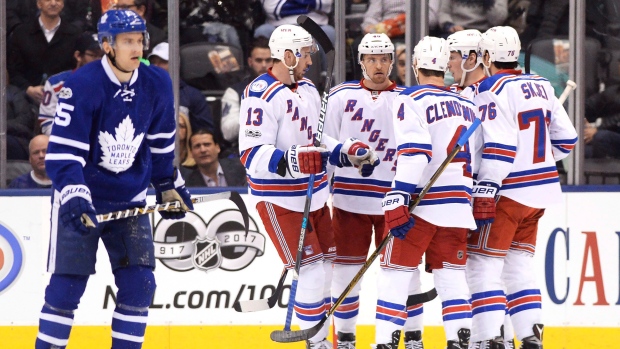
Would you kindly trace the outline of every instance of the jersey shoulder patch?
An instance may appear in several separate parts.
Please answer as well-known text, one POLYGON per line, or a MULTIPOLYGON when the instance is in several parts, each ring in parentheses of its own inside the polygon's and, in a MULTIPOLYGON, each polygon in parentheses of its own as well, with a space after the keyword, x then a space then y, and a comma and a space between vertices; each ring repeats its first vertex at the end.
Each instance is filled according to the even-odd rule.
POLYGON ((285 88, 285 85, 275 78, 266 72, 255 79, 249 84, 245 87, 243 94, 243 99, 250 97, 260 98, 265 100, 265 101, 269 102, 274 95, 281 89, 285 88))

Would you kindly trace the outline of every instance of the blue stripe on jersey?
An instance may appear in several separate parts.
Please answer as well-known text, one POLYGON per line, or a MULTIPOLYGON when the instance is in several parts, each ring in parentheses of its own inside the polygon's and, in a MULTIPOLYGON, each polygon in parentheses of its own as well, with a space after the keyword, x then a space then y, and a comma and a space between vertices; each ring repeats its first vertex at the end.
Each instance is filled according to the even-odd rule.
POLYGON ((277 171, 278 164, 285 154, 282 150, 276 148, 272 154, 272 155, 269 161, 268 170, 272 173, 276 173, 277 171))
POLYGON ((578 139, 577 137, 573 139, 557 140, 551 140, 551 144, 559 150, 564 153, 568 154, 574 147, 578 139))
POLYGON ((555 165, 543 168, 514 172, 511 173, 505 178, 501 188, 503 190, 520 188, 547 184, 559 182, 559 179, 555 165))
POLYGON ((507 83, 515 81, 548 81, 547 79, 540 77, 536 77, 529 75, 525 75, 527 76, 515 76, 515 78, 511 78, 507 79, 500 84, 498 89, 494 92, 497 95, 499 95, 507 83))
POLYGON ((410 96, 417 93, 423 90, 427 90, 429 91, 415 96, 413 100, 418 100, 423 97, 427 95, 439 96, 448 97, 452 97, 457 99, 463 102, 468 104, 473 105, 472 101, 460 95, 449 90, 445 90, 436 86, 432 85, 421 85, 417 86, 414 86, 407 88, 400 93, 402 95, 406 95, 410 96))
POLYGON ((339 176, 334 177, 334 188, 333 193, 345 195, 367 197, 382 198, 386 195, 384 194, 391 186, 391 181, 382 181, 374 179, 356 178, 350 178, 339 176))
POLYGON ((245 153, 249 151, 249 153, 246 160, 244 164, 244 165, 247 170, 251 165, 252 160, 256 153, 260 148, 260 146, 258 146, 248 149, 245 150, 240 153, 240 156, 243 160, 245 153))
POLYGON ((311 86, 316 89, 316 87, 312 82, 312 81, 305 78, 302 81, 298 82, 298 86, 308 85, 311 86))
POLYGON ((394 190, 398 190, 407 192, 408 193, 414 193, 416 189, 416 185, 410 183, 398 181, 396 179, 394 182, 394 190))
POLYGON ((391 186, 391 181, 383 181, 374 179, 358 178, 349 178, 340 176, 336 176, 334 179, 335 182, 352 183, 358 184, 373 185, 390 188, 389 187, 391 186))
POLYGON ((273 91, 269 94, 271 95, 266 99, 266 102, 270 102, 271 99, 281 90, 285 88, 288 88, 284 85, 281 86, 277 88, 273 91))

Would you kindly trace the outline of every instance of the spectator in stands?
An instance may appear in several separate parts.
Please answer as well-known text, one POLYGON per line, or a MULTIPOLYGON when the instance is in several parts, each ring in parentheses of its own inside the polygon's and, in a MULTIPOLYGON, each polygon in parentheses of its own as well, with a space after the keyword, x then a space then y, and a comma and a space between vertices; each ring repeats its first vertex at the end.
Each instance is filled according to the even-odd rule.
POLYGON ((146 27, 149 34, 149 49, 144 52, 144 55, 146 55, 160 43, 168 41, 167 37, 167 33, 163 30, 150 23, 148 19, 148 15, 147 11, 148 7, 148 0, 116 0, 116 4, 114 6, 115 9, 128 9, 134 11, 143 18, 146 22, 146 27))
POLYGON ((439 24, 442 32, 442 36, 446 37, 455 32, 467 29, 476 29, 483 32, 492 27, 501 25, 506 21, 508 14, 508 0, 484 0, 480 1, 462 0, 441 0, 439 11, 439 24))
POLYGON ((285 1, 283 5, 281 0, 263 0, 262 2, 264 11, 266 15, 266 22, 255 29, 253 37, 257 38, 261 36, 269 38, 276 27, 285 24, 297 25, 297 17, 303 14, 309 17, 321 27, 332 43, 335 43, 335 39, 336 35, 334 27, 328 24, 329 20, 329 16, 332 11, 333 0, 313 1, 285 1))
POLYGON ((239 108, 243 91, 250 82, 260 75, 267 72, 273 65, 273 61, 268 43, 268 39, 264 37, 259 37, 254 40, 251 49, 250 54, 247 60, 247 75, 241 80, 227 89, 222 97, 222 108, 221 129, 224 139, 232 144, 233 152, 238 156, 239 118, 239 108))
POLYGON ((11 85, 7 75, 6 99, 7 101, 7 159, 12 160, 27 160, 29 155, 28 148, 29 141, 32 139, 35 126, 35 115, 24 91, 13 85, 11 85))
POLYGON ((18 25, 31 19, 35 19, 39 16, 39 11, 37 7, 37 0, 7 0, 6 3, 7 37, 18 25))
POLYGON ((248 8, 248 0, 238 1, 227 0, 216 5, 207 0, 181 0, 179 6, 180 17, 181 43, 188 43, 200 41, 215 42, 223 42, 237 47, 242 48, 241 42, 236 29, 231 25, 227 23, 243 19, 237 18, 232 18, 240 15, 238 13, 232 14, 227 11, 230 7, 242 10, 248 8))
POLYGON ((585 104, 585 112, 586 118, 584 132, 585 154, 586 158, 613 158, 620 159, 620 85, 607 86, 605 90, 588 97, 585 104))
POLYGON ((193 133, 190 138, 191 152, 197 166, 193 169, 182 167, 181 173, 185 181, 186 186, 191 187, 204 187, 247 186, 246 175, 245 169, 238 158, 233 159, 229 158, 218 159, 220 151, 220 147, 214 133, 208 130, 200 129, 193 133))
POLYGON ((406 82, 406 48, 404 44, 401 44, 396 46, 396 71, 397 75, 396 76, 395 81, 398 85, 405 86, 406 82))
POLYGON ((42 134, 50 135, 52 126, 54 121, 55 113, 58 100, 58 96, 66 79, 77 69, 90 62, 101 59, 103 55, 103 51, 100 46, 96 35, 92 32, 83 32, 76 41, 75 50, 73 54, 76 62, 75 69, 69 70, 53 75, 45 82, 42 101, 39 107, 39 114, 38 118, 42 134))
MULTIPOLYGON (((210 130, 214 130, 214 123, 210 108, 201 92, 197 89, 180 80, 179 84, 179 105, 187 108, 189 112, 189 118, 192 129, 196 129, 205 128, 210 130)), ((169 43, 163 42, 153 48, 153 50, 148 56, 149 61, 153 65, 164 69, 168 72, 169 60, 169 43)))
POLYGON ((185 167, 192 167, 196 165, 195 161, 193 158, 190 147, 190 137, 192 134, 192 129, 191 124, 187 115, 188 112, 186 107, 180 107, 178 122, 178 134, 180 147, 179 156, 181 165, 185 167))
POLYGON ((48 135, 37 135, 29 142, 29 161, 33 170, 16 178, 9 184, 8 188, 18 189, 41 188, 51 188, 52 183, 45 170, 45 157, 49 139, 48 135))
POLYGON ((37 0, 37 6, 41 12, 38 18, 29 20, 17 26, 12 33, 8 46, 8 69, 13 84, 25 91, 30 98, 35 104, 39 104, 43 96, 43 85, 49 76, 68 69, 72 69, 74 65, 73 56, 73 50, 75 46, 75 41, 79 35, 78 29, 72 25, 61 20, 60 14, 64 6, 63 0, 37 0))
POLYGON ((97 24, 103 12, 101 0, 65 0, 65 7, 61 16, 65 20, 72 24, 82 31, 88 31, 97 32, 97 24))

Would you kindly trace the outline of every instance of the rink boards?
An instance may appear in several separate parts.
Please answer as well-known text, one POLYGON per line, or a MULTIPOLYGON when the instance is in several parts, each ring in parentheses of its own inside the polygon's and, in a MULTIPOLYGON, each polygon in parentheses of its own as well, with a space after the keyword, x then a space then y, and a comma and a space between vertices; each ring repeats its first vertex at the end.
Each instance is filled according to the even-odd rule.
MULTIPOLYGON (((224 201, 196 205, 196 214, 189 215, 182 223, 154 219, 157 265, 155 273, 158 286, 149 314, 149 321, 144 348, 304 348, 301 344, 279 345, 269 341, 269 332, 283 326, 288 298, 288 288, 274 309, 256 313, 237 313, 231 308, 234 301, 269 297, 275 288, 282 265, 249 198, 244 195, 251 216, 250 234, 244 239, 239 214, 232 203, 224 201)), ((546 348, 616 348, 620 335, 620 214, 617 210, 620 192, 565 192, 564 204, 547 210, 539 225, 535 273, 541 286, 546 348)), ((38 317, 49 275, 45 272, 48 249, 50 200, 48 196, 0 196, 0 348, 32 348, 36 334, 38 317)), ((105 249, 101 244, 98 254, 97 274, 92 276, 75 317, 75 325, 68 348, 109 348, 111 344, 109 327, 115 299, 115 288, 105 249)), ((375 263, 364 277, 359 319, 358 348, 367 348, 373 342, 377 267, 375 263)), ((445 344, 441 324, 441 309, 439 299, 425 305, 425 347, 438 348, 445 344)), ((424 290, 432 288, 432 276, 423 272, 424 290)))

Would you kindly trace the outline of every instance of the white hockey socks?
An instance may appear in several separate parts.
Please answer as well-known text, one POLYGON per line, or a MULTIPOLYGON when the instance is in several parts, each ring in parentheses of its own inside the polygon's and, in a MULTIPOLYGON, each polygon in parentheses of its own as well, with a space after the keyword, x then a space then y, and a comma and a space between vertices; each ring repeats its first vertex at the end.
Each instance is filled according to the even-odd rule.
POLYGON ((443 269, 435 269, 433 272, 435 287, 437 290, 438 295, 442 302, 442 310, 444 330, 448 341, 459 341, 458 331, 463 328, 466 329, 471 329, 472 315, 471 307, 468 300, 469 296, 469 292, 465 274, 465 270, 443 269))
MULTIPOLYGON (((325 287, 325 273, 323 260, 301 267, 299 277, 295 299, 294 309, 300 328, 305 329, 315 326, 323 317, 325 313, 324 289, 325 287)), ((328 328, 328 321, 325 326, 313 337, 309 340, 312 342, 318 342, 322 340, 327 336, 328 328)))
MULTIPOLYGON (((356 326, 359 309, 359 295, 362 280, 360 280, 352 289, 334 313, 334 320, 336 331, 346 333, 356 333, 356 326)), ((362 265, 352 265, 334 264, 334 276, 332 282, 332 301, 335 302, 342 293, 359 270, 361 269, 362 265)))
POLYGON ((410 279, 413 275, 412 272, 408 272, 381 268, 379 272, 378 283, 378 295, 376 311, 376 335, 375 333, 376 344, 383 344, 392 343, 392 333, 403 328, 407 319, 406 304, 410 279))
POLYGON ((467 280, 471 294, 472 318, 471 342, 477 342, 494 339, 501 335, 501 327, 504 321, 506 306, 506 299, 503 284, 501 280, 501 276, 503 265, 503 259, 488 257, 477 255, 469 255, 466 268, 467 280))
POLYGON ((520 340, 526 337, 534 335, 533 328, 534 324, 540 324, 542 315, 541 293, 536 283, 535 274, 531 271, 535 270, 533 256, 526 252, 510 250, 504 260, 504 265, 502 277, 506 286, 507 294, 506 299, 509 311, 516 336, 520 340))

